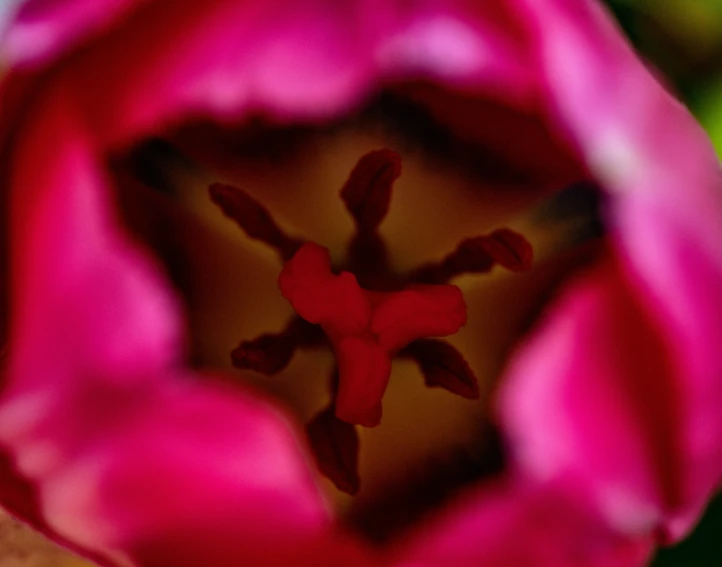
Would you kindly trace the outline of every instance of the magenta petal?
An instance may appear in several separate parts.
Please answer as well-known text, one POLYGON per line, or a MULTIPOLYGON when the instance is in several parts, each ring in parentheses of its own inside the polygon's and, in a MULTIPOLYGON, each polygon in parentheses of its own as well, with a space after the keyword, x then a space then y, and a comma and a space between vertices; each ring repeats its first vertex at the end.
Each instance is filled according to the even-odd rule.
POLYGON ((208 114, 221 119, 237 119, 247 108, 269 110, 280 119, 301 116, 320 118, 336 115, 366 94, 373 75, 371 44, 375 33, 373 4, 364 2, 334 3, 317 0, 297 4, 278 0, 266 2, 208 1, 184 3, 182 10, 169 11, 165 2, 155 2, 138 12, 127 25, 99 41, 93 52, 77 66, 77 95, 102 135, 115 141, 136 135, 139 129, 146 131, 188 112, 208 114), (101 73, 108 65, 114 69, 113 75, 101 73), (107 107, 114 107, 114 113, 104 112, 107 107))
POLYGON ((153 2, 139 10, 113 34, 108 34, 77 67, 77 96, 103 136, 116 141, 155 127, 187 112, 209 114, 221 120, 236 120, 246 109, 271 111, 277 119, 326 118, 340 114, 369 94, 379 80, 385 77, 435 78, 475 90, 486 88, 515 105, 535 105, 536 74, 527 63, 520 25, 502 8, 480 8, 441 2, 413 9, 392 2, 352 1, 341 4, 319 0, 294 3, 278 0, 266 2, 228 2, 209 0, 202 3, 187 3, 182 10, 169 12, 163 2, 153 2), (114 71, 113 75, 101 72, 110 66, 114 71), (115 108, 113 113, 103 112, 108 107, 115 108))
POLYGON ((548 319, 548 323, 513 368, 513 386, 507 387, 508 417, 513 421, 526 415, 528 431, 522 435, 520 422, 513 426, 514 436, 526 437, 522 450, 535 470, 549 472, 571 467, 583 473, 599 497, 601 506, 621 521, 625 506, 637 511, 626 517, 659 528, 665 537, 677 539, 687 532, 722 478, 722 418, 718 409, 722 404, 722 356, 718 346, 722 340, 722 256, 719 245, 722 240, 722 180, 712 146, 687 111, 664 90, 633 52, 602 7, 591 1, 551 0, 541 3, 519 2, 537 29, 537 51, 550 101, 564 127, 583 151, 587 162, 609 194, 609 226, 620 261, 619 274, 599 283, 588 282, 578 289, 568 288, 569 296, 548 319), (657 351, 656 359, 629 351, 619 337, 625 337, 649 351, 657 351), (645 394, 630 406, 630 387, 645 394), (627 294, 629 304, 627 314, 621 312, 619 298, 627 294), (629 328, 648 334, 647 340, 631 335, 629 328), (627 379, 611 388, 621 374, 627 379))
POLYGON ((76 120, 75 106, 61 92, 49 95, 47 104, 24 129, 15 164, 12 196, 14 322, 10 384, 16 375, 21 388, 51 383, 72 387, 74 381, 92 378, 99 381, 146 382, 156 373, 179 361, 182 344, 180 313, 173 294, 161 277, 155 264, 121 232, 117 225, 104 176, 98 167, 90 139, 76 120))
MULTIPOLYGON (((674 357, 675 351, 640 304, 640 298, 620 273, 617 266, 609 262, 569 287, 565 296, 548 315, 540 330, 514 360, 502 390, 501 411, 519 464, 538 478, 575 477, 610 523, 622 532, 642 534, 659 533, 666 538, 678 538, 697 517, 718 477, 717 446, 701 452, 689 440, 687 432, 697 418, 689 412, 689 400, 699 399, 701 386, 674 357), (691 474, 689 469, 691 462, 704 469, 691 474), (697 485, 701 478, 707 482, 706 486, 697 485)), ((714 414, 707 414, 706 426, 699 425, 695 431, 716 435, 720 427, 714 414)))
POLYGON ((88 442, 65 466, 54 469, 37 481, 48 516, 57 530, 96 550, 128 554, 145 564, 202 565, 204 556, 216 558, 214 565, 234 565, 267 557, 271 565, 274 557, 291 557, 300 550, 307 550, 329 533, 329 519, 296 438, 282 418, 263 404, 237 392, 224 392, 182 383, 183 377, 174 377, 178 386, 165 388, 125 417, 122 426, 88 442))
POLYGON ((69 48, 111 24, 137 5, 149 0, 104 0, 100 2, 93 0, 27 0, 20 5, 9 30, 0 40, 0 53, 15 65, 47 63, 51 59, 57 58, 69 48))
POLYGON ((581 504, 577 496, 565 488, 553 485, 532 485, 519 480, 495 481, 467 495, 439 517, 411 535, 398 551, 400 558, 397 567, 440 567, 444 566, 469 567, 484 565, 501 567, 643 567, 651 554, 651 542, 650 538, 628 539, 605 528, 593 514, 581 504))
MULTIPOLYGON (((329 517, 295 433, 280 415, 242 391, 219 392, 180 373, 179 362, 182 346, 178 308, 157 269, 119 230, 109 207, 109 193, 71 103, 62 93, 55 93, 24 131, 14 177, 14 290, 12 348, 0 412, 0 441, 13 455, 18 472, 32 484, 47 523, 57 534, 103 557, 161 555, 165 553, 216 553, 219 565, 235 563, 242 554, 283 553, 298 545, 308 546, 327 533, 329 517), (207 538, 207 526, 226 526, 225 537, 207 538), (271 545, 281 529, 288 546, 271 545)), ((160 564, 182 564, 182 554, 160 564)))
POLYGON ((644 303, 652 312, 659 329, 668 341, 668 347, 679 374, 676 388, 678 412, 677 431, 682 452, 680 496, 686 504, 670 521, 667 530, 673 539, 687 532, 711 496, 719 487, 722 476, 722 412, 722 356, 719 349, 722 339, 722 254, 719 247, 722 235, 717 236, 722 216, 722 202, 718 211, 713 204, 694 218, 685 218, 678 207, 640 196, 626 199, 619 210, 620 227, 629 235, 624 244, 628 269, 635 272, 636 282, 644 294, 644 303))
POLYGON ((398 0, 384 4, 386 34, 381 37, 377 49, 377 61, 382 72, 395 76, 430 77, 457 88, 484 89, 485 94, 504 100, 508 104, 524 106, 532 104, 536 79, 533 69, 527 64, 529 56, 523 33, 523 25, 512 10, 502 2, 489 3, 467 2, 430 2, 410 4, 398 0))

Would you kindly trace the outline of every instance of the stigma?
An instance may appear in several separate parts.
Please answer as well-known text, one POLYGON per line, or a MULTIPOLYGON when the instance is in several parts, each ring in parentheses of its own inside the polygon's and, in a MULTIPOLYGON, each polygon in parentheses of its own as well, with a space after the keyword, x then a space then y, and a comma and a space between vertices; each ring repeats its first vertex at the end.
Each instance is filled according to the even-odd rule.
POLYGON ((335 351, 339 372, 335 406, 335 417, 352 424, 373 427, 381 422, 381 401, 390 376, 392 357, 401 349, 416 340, 427 337, 443 337, 455 334, 466 322, 466 305, 460 289, 452 285, 410 285, 401 291, 379 292, 362 289, 353 274, 345 270, 337 275, 332 274, 329 250, 310 242, 303 245, 292 259, 286 263, 278 279, 279 287, 283 295, 304 320, 319 325, 324 331, 335 351))
POLYGON ((340 489, 353 495, 358 489, 358 437, 354 426, 376 427, 382 420, 382 400, 392 373, 392 360, 397 357, 415 361, 428 387, 442 388, 467 399, 479 398, 478 381, 462 354, 453 345, 440 339, 456 334, 467 322, 467 308, 461 289, 448 282, 459 275, 489 272, 496 264, 513 271, 528 270, 533 260, 532 248, 523 236, 504 227, 488 235, 472 235, 442 260, 426 264, 404 275, 393 273, 389 267, 385 243, 378 231, 390 208, 394 183, 401 174, 401 157, 390 149, 380 149, 362 155, 338 194, 354 222, 355 232, 349 243, 346 264, 334 270, 329 250, 321 245, 286 233, 262 204, 238 187, 216 183, 209 190, 212 201, 250 237, 276 250, 282 265, 278 279, 279 290, 296 312, 283 330, 241 342, 231 353, 232 362, 238 368, 270 375, 283 371, 298 349, 328 346, 333 350, 337 364, 330 378, 331 400, 306 427, 320 471, 340 489))

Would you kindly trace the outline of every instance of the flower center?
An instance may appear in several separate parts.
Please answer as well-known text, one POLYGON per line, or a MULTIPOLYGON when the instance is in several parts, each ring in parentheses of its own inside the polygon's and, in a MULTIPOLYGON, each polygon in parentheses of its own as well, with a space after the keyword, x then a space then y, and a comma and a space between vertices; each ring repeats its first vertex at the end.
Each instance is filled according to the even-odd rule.
POLYGON ((186 304, 190 362, 208 380, 219 379, 260 391, 305 427, 308 448, 325 480, 320 484, 341 520, 380 544, 470 484, 504 469, 505 448, 493 416, 493 394, 509 357, 546 302, 572 270, 589 261, 598 250, 600 195, 573 153, 535 116, 528 116, 495 103, 413 84, 389 88, 347 116, 319 122, 272 122, 259 113, 223 125, 201 118, 176 126, 114 158, 111 171, 118 179, 118 198, 128 226, 159 256, 186 304), (534 246, 534 268, 520 275, 532 262, 528 239, 534 246))
POLYGON ((461 289, 445 282, 461 274, 489 272, 496 263, 514 271, 528 270, 532 262, 532 248, 523 236, 508 229, 495 230, 491 235, 467 239, 440 262, 423 265, 401 278, 389 270, 384 242, 377 232, 389 209, 394 181, 401 175, 401 158, 396 152, 386 149, 366 153, 358 162, 339 194, 357 228, 348 248, 348 270, 333 274, 329 249, 285 234, 265 207, 241 189, 221 183, 210 185, 210 198, 252 238, 272 247, 284 263, 278 279, 279 290, 296 312, 283 331, 243 341, 231 354, 235 366, 269 375, 279 373, 289 363, 296 349, 317 346, 327 340, 335 353, 336 367, 331 376, 332 403, 308 423, 307 432, 320 469, 339 489, 352 494, 359 490, 358 457, 359 442, 354 426, 375 427, 381 422, 383 397, 391 375, 391 360, 398 355, 416 361, 429 387, 440 387, 471 400, 479 397, 478 381, 461 353, 449 343, 434 339, 453 335, 466 323, 467 309, 461 289))

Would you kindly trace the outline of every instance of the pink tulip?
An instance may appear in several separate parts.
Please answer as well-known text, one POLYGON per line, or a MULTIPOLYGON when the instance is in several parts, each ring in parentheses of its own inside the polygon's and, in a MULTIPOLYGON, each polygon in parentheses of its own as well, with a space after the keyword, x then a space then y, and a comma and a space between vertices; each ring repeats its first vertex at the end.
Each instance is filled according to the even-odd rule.
MULTIPOLYGON (((646 70, 605 11, 593 0, 429 1, 288 1, 31 0, 21 6, 1 45, 10 69, 0 89, 0 174, 9 193, 9 326, 0 408, 0 500, 10 511, 59 542, 104 565, 391 565, 405 567, 453 565, 558 566, 644 565, 656 543, 676 541, 689 532, 719 484, 722 467, 722 293, 722 176, 711 146, 685 109, 646 70), (281 122, 329 122, 357 109, 381 85, 422 79, 472 100, 485 97, 535 117, 570 146, 576 163, 567 172, 554 144, 519 135, 503 118, 480 132, 484 118, 444 103, 441 89, 427 99, 429 107, 454 126, 460 137, 490 136, 508 156, 527 160, 554 182, 586 171, 604 189, 608 250, 596 265, 569 279, 509 361, 495 407, 511 461, 503 475, 468 491, 404 536, 379 550, 343 527, 324 496, 298 421, 251 388, 229 387, 218 377, 201 377, 184 364, 186 341, 181 303, 151 250, 136 243, 117 211, 107 166, 109 157, 189 117, 200 116, 228 125, 259 109, 281 122)), ((336 417, 373 426, 388 376, 388 361, 416 338, 450 334, 463 324, 455 286, 436 283, 428 294, 457 298, 437 317, 408 325, 407 300, 428 306, 427 294, 383 296, 405 323, 386 335, 372 325, 384 317, 384 303, 347 277, 343 294, 368 311, 359 325, 339 330, 349 320, 306 309, 310 296, 296 293, 300 276, 283 292, 299 315, 324 327, 350 380, 341 379, 336 417), (353 379, 364 356, 344 350, 350 337, 375 353, 384 372, 372 372, 374 394, 359 404, 353 379)), ((338 276, 301 269, 334 290, 338 276)))

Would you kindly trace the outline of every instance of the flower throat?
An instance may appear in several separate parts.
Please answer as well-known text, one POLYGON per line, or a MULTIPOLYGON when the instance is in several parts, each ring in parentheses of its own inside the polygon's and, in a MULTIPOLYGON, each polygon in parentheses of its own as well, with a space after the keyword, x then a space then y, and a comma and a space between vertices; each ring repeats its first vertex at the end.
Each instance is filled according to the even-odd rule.
POLYGON ((478 381, 462 353, 450 343, 441 339, 455 334, 467 321, 467 307, 461 290, 450 282, 458 275, 488 273, 496 264, 514 272, 530 269, 532 262, 532 247, 522 235, 507 228, 465 239, 441 261, 424 264, 400 276, 389 268, 385 243, 378 230, 389 210, 395 181, 401 174, 401 157, 394 151, 385 148, 362 155, 343 186, 339 195, 355 226, 344 266, 332 266, 330 252, 320 244, 284 233, 266 207, 243 190, 232 185, 216 183, 209 188, 211 200, 250 237, 274 249, 283 264, 278 279, 279 290, 296 312, 282 330, 243 340, 231 354, 234 367, 271 376, 280 372, 289 364, 296 350, 331 346, 337 364, 329 377, 330 404, 315 415, 305 427, 318 468, 338 489, 351 495, 358 492, 361 480, 358 473, 359 438, 356 426, 377 427, 382 419, 382 399, 392 373, 391 362, 394 358, 411 360, 419 369, 427 387, 441 388, 467 399, 479 398, 478 381))

